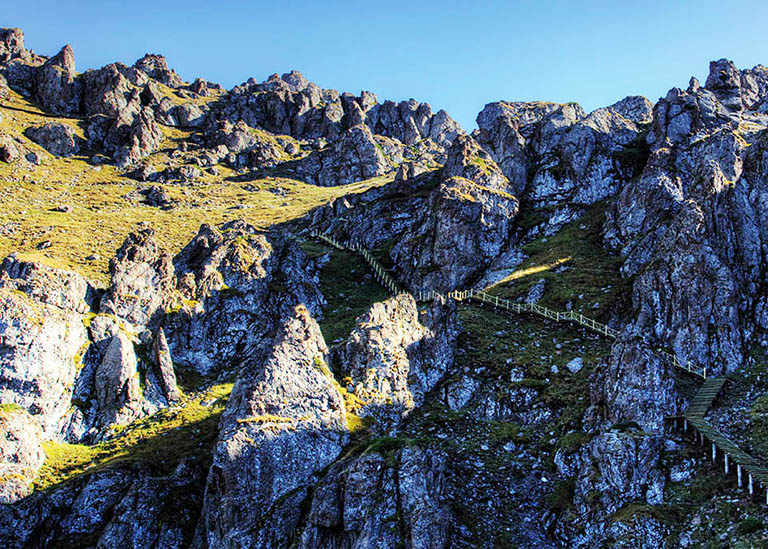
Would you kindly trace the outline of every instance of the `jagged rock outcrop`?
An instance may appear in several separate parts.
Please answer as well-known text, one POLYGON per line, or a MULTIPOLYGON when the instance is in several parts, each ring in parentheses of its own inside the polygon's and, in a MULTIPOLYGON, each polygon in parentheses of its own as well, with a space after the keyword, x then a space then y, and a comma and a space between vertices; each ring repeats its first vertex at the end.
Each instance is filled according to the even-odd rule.
POLYGON ((410 99, 399 103, 388 101, 372 106, 366 113, 366 122, 375 133, 395 138, 407 145, 412 145, 424 139, 430 139, 440 146, 447 149, 456 137, 465 134, 460 126, 443 110, 433 115, 430 105, 410 99))
POLYGON ((412 292, 435 290, 445 292, 464 286, 496 257, 508 242, 512 234, 512 223, 518 212, 518 200, 508 192, 511 188, 508 181, 484 151, 470 137, 456 141, 449 152, 442 184, 430 194, 428 207, 422 214, 420 222, 403 235, 392 251, 392 256, 412 292), (465 179, 464 175, 472 176, 474 180, 465 179))
POLYGON ((76 78, 77 74, 75 66, 74 52, 70 46, 66 44, 58 54, 47 61, 36 70, 36 95, 42 107, 51 112, 59 114, 73 114, 79 112, 82 92, 81 81, 76 78))
POLYGON ((686 92, 674 89, 655 107, 653 128, 649 136, 653 151, 648 165, 639 179, 624 189, 611 209, 606 224, 606 239, 609 244, 622 250, 625 257, 623 272, 628 275, 639 274, 634 286, 633 301, 636 312, 634 331, 650 334, 655 341, 670 347, 682 362, 689 361, 708 368, 711 373, 730 371, 744 362, 748 339, 755 326, 753 322, 755 306, 764 289, 763 272, 768 214, 764 207, 767 174, 762 158, 768 144, 760 131, 768 122, 767 116, 751 111, 742 111, 740 122, 734 118, 734 95, 740 88, 734 80, 730 64, 712 63, 714 90, 702 88, 694 80, 686 92), (716 94, 726 98, 729 103, 723 106, 716 94))
POLYGON ((0 30, 0 64, 6 64, 12 60, 18 58, 26 58, 29 54, 26 49, 23 32, 18 28, 6 28, 0 30))
POLYGON ((41 445, 43 438, 43 433, 38 422, 27 412, 22 408, 6 404, 0 410, 0 504, 12 503, 28 495, 31 491, 30 484, 45 459, 45 455, 41 445))
POLYGON ((380 143, 381 137, 374 136, 367 126, 359 125, 347 130, 331 145, 325 149, 311 154, 294 164, 293 168, 299 177, 310 183, 322 186, 331 186, 342 185, 383 175, 394 168, 394 163, 402 161, 402 150, 397 151, 394 158, 385 156, 384 149, 380 143))
POLYGON ((182 398, 179 390, 171 356, 170 351, 164 331, 161 327, 154 336, 152 349, 154 361, 157 366, 157 376, 160 382, 165 398, 170 405, 176 403, 182 398))
MULTIPOLYGON (((559 535, 568 540, 571 546, 580 548, 593 547, 602 540, 616 535, 611 515, 630 502, 643 501, 654 506, 663 502, 665 479, 660 463, 664 439, 639 433, 623 433, 612 431, 600 435, 591 441, 576 461, 582 465, 576 474, 574 505, 574 512, 580 525, 577 531, 560 531, 559 535)), ((634 524, 624 525, 624 529, 629 530, 633 538, 644 547, 649 546, 665 530, 655 518, 652 524, 634 524)), ((571 477, 570 471, 561 471, 571 477)))
POLYGON ((396 452, 392 460, 378 453, 372 453, 335 463, 314 491, 305 528, 298 546, 307 549, 318 549, 322 547, 387 547, 406 546, 416 548, 431 548, 450 547, 454 517, 444 501, 446 491, 445 472, 445 457, 436 452, 415 447, 407 447, 396 452))
POLYGON ((141 392, 140 381, 136 355, 133 343, 125 333, 121 331, 110 338, 100 364, 95 373, 95 390, 99 407, 100 423, 104 426, 115 424, 121 425, 129 423, 147 412, 141 409, 144 402, 141 392))
POLYGON ((134 67, 140 70, 150 77, 167 86, 173 88, 177 88, 185 84, 174 70, 170 69, 164 56, 160 55, 148 53, 134 64, 134 67))
POLYGON ((144 227, 130 234, 110 262, 111 286, 102 298, 100 312, 113 314, 137 326, 147 326, 158 320, 158 316, 163 314, 173 299, 174 269, 171 257, 161 251, 152 228, 144 227))
POLYGON ((54 156, 67 157, 77 154, 80 149, 80 140, 75 133, 74 129, 70 125, 56 122, 50 122, 40 126, 29 127, 24 134, 33 141, 41 146, 54 156))
POLYGON ((262 348, 274 329, 274 323, 293 298, 306 305, 311 314, 319 315, 322 298, 315 282, 308 272, 308 258, 298 246, 278 233, 262 234, 242 221, 224 224, 221 231, 206 225, 202 226, 198 234, 174 259, 180 310, 166 321, 165 329, 174 362, 204 373, 235 370, 243 359, 256 349, 262 348))
POLYGON ((371 417, 376 421, 373 427, 378 432, 394 434, 403 418, 414 408, 423 404, 425 396, 449 371, 453 363, 454 347, 458 329, 454 303, 450 302, 432 306, 420 315, 413 297, 408 294, 401 294, 384 302, 374 304, 368 312, 358 319, 358 323, 347 341, 334 351, 332 361, 334 366, 351 379, 348 389, 362 402, 357 414, 371 417))
POLYGON ((145 108, 136 116, 130 126, 127 143, 116 152, 115 156, 118 166, 122 167, 126 167, 133 164, 157 150, 164 137, 162 131, 156 121, 153 111, 145 108))
POLYGON ((380 105, 375 95, 369 92, 362 92, 359 98, 332 90, 322 89, 310 82, 300 73, 293 71, 280 77, 275 74, 263 83, 257 83, 252 79, 232 90, 225 117, 232 122, 242 120, 251 127, 259 127, 276 134, 288 135, 303 139, 323 138, 334 141, 344 130, 364 123, 376 134, 396 139, 407 145, 412 145, 422 140, 429 139, 444 149, 448 147, 455 137, 464 133, 458 124, 444 111, 433 114, 429 105, 412 100, 399 103, 388 101, 380 105))
POLYGON ((318 473, 333 462, 341 452, 345 439, 345 406, 326 364, 327 349, 319 328, 307 309, 296 304, 292 315, 287 316, 278 330, 271 348, 252 355, 242 369, 224 413, 206 489, 202 536, 207 547, 288 547, 295 538, 301 513, 301 504, 316 481, 318 473))
POLYGON ((635 96, 586 114, 578 104, 526 103, 497 102, 486 105, 477 118, 479 130, 476 137, 510 180, 513 194, 536 208, 548 208, 553 211, 548 220, 533 230, 551 234, 568 222, 580 216, 587 206, 613 195, 624 182, 639 174, 647 156, 643 133, 644 128, 650 121, 651 103, 644 98, 635 96))
POLYGON ((251 130, 244 122, 240 121, 233 125, 226 121, 220 123, 216 131, 210 134, 208 139, 209 151, 203 156, 204 164, 211 165, 215 164, 226 158, 233 167, 238 168, 246 166, 255 169, 270 167, 289 157, 282 145, 276 138, 262 131, 251 130))
POLYGON ((53 488, 47 493, 35 493, 12 506, 0 506, 0 543, 7 547, 42 547, 60 544, 95 546, 116 549, 126 547, 183 549, 189 547, 201 506, 204 483, 204 471, 199 462, 191 459, 182 461, 170 474, 158 476, 146 467, 125 467, 84 476, 53 488))

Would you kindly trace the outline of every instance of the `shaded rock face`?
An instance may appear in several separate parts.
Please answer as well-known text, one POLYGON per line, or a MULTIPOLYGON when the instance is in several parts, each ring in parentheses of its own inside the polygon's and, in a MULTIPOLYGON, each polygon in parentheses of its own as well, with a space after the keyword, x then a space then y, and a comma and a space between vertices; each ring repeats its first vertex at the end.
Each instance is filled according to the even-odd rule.
POLYGON ((0 399, 4 403, 16 403, 29 412, 39 421, 46 438, 61 439, 72 414, 78 411, 70 411, 70 401, 76 376, 80 367, 79 358, 89 342, 82 314, 90 309, 86 301, 89 287, 79 275, 66 273, 37 264, 18 261, 12 255, 0 264, 0 339, 0 399))
MULTIPOLYGON (((694 80, 686 92, 674 89, 655 106, 653 127, 648 139, 652 144, 652 156, 642 176, 624 189, 609 212, 605 229, 608 244, 621 250, 626 259, 621 270, 628 275, 638 274, 632 294, 636 320, 626 331, 651 335, 652 340, 672 349, 680 361, 707 367, 712 375, 732 370, 744 363, 756 325, 760 296, 766 292, 764 277, 768 213, 765 208, 767 172, 763 158, 768 142, 758 130, 768 124, 764 114, 746 109, 741 114, 741 126, 733 116, 733 96, 741 89, 728 63, 716 62, 707 81, 714 89, 701 88, 694 80), (721 104, 719 97, 725 97, 731 103, 721 104)), ((638 343, 624 351, 637 358, 623 365, 641 376, 646 366, 638 343)), ((675 411, 670 398, 661 398, 651 418, 675 411)), ((642 398, 644 386, 636 387, 635 398, 642 398)), ((629 411, 634 399, 629 399, 620 407, 629 411)), ((624 402, 627 395, 614 397, 624 402)), ((646 397, 647 406, 655 405, 646 397)), ((751 98, 752 105, 760 99, 751 98)))
POLYGON ((41 126, 28 128, 25 132, 25 135, 55 156, 68 157, 77 154, 80 149, 79 139, 76 135, 74 129, 69 125, 61 123, 51 122, 41 126))
POLYGON ((30 494, 30 486, 45 458, 41 444, 43 437, 43 433, 38 422, 24 410, 18 409, 0 411, 0 476, 3 480, 0 484, 0 504, 12 503, 30 494))
POLYGON ((205 479, 203 467, 195 460, 185 460, 171 474, 159 477, 150 470, 133 467, 98 473, 79 478, 55 488, 48 494, 36 493, 12 506, 0 506, 0 543, 7 547, 43 547, 59 544, 81 545, 86 539, 88 545, 109 548, 133 547, 142 548, 163 547, 174 549, 189 547, 201 505, 205 479))
POLYGON ((397 451, 393 463, 379 453, 372 453, 336 463, 318 485, 313 494, 306 526, 298 546, 304 548, 337 547, 389 547, 406 546, 416 548, 429 548, 450 547, 453 519, 452 513, 443 502, 446 490, 445 473, 445 456, 414 446, 397 451))
POLYGON ((479 128, 476 137, 510 181, 513 194, 537 208, 548 208, 553 212, 549 220, 533 228, 532 235, 542 232, 552 234, 566 223, 581 216, 586 207, 614 194, 620 186, 642 170, 646 156, 642 131, 650 121, 652 104, 643 97, 629 97, 615 104, 587 114, 577 104, 517 103, 500 102, 487 105, 476 118, 479 128))
POLYGON ((341 452, 346 436, 344 403, 325 364, 327 349, 317 324, 304 307, 299 304, 278 329, 272 348, 251 357, 247 366, 242 369, 222 418, 220 433, 206 487, 203 536, 208 547, 265 547, 288 546, 294 535, 300 518, 300 505, 315 482, 318 472, 333 462, 341 452))
POLYGON ((434 290, 445 292, 464 286, 480 273, 502 250, 512 235, 512 223, 518 212, 518 200, 508 192, 509 184, 493 161, 485 157, 476 143, 468 138, 456 142, 449 152, 444 175, 448 177, 439 187, 430 194, 428 208, 423 211, 420 221, 407 231, 391 252, 402 278, 413 292, 434 290), (464 179, 464 175, 471 175, 475 180, 464 179), (463 174, 456 177, 453 173, 463 174))
MULTIPOLYGON (((382 175, 394 169, 393 162, 384 156, 384 150, 375 137, 367 126, 359 125, 348 129, 328 148, 314 153, 297 162, 293 167, 298 176, 310 183, 322 186, 335 186, 368 179, 382 175)), ((402 152, 399 159, 402 160, 402 152)))
POLYGON ((434 171, 406 180, 396 181, 372 188, 362 193, 350 194, 338 199, 334 199, 312 212, 311 225, 320 232, 334 234, 337 239, 357 242, 369 249, 379 247, 390 241, 398 240, 404 232, 423 221, 422 216, 427 205, 430 191, 439 180, 434 171))
POLYGON ((390 435, 395 434, 402 419, 414 408, 422 405, 426 394, 448 373, 453 363, 455 340, 459 332, 454 302, 436 304, 420 315, 413 297, 408 294, 402 294, 384 302, 374 304, 368 312, 360 318, 349 339, 333 353, 332 364, 351 378, 350 389, 363 404, 357 414, 372 417, 375 421, 373 429, 390 435))
POLYGON ((574 514, 579 517, 579 527, 576 531, 563 529, 562 522, 557 528, 557 535, 563 540, 568 540, 570 546, 582 548, 593 547, 605 541, 616 541, 614 538, 627 536, 643 547, 659 546, 651 543, 666 534, 665 528, 654 519, 651 524, 633 524, 617 526, 609 517, 629 502, 643 501, 652 505, 659 505, 663 500, 665 477, 661 467, 661 456, 663 449, 663 438, 637 433, 620 433, 613 431, 601 434, 595 438, 570 463, 559 456, 554 460, 564 477, 575 477, 574 514), (566 463, 576 464, 575 470, 566 463))
POLYGON ((295 243, 286 240, 278 234, 263 235, 244 222, 233 222, 222 227, 222 232, 204 224, 196 237, 174 259, 178 290, 183 306, 179 312, 167 319, 165 327, 169 345, 175 362, 204 373, 236 370, 242 358, 265 345, 275 324, 294 300, 305 305, 312 314, 319 314, 322 298, 315 281, 308 273, 308 258, 295 243))

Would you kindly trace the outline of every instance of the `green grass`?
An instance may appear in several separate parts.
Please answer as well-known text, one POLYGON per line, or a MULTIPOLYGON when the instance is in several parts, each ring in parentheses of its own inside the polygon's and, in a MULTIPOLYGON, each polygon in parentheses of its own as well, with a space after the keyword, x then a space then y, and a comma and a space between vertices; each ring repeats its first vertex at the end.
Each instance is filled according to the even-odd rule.
POLYGON ((131 463, 142 463, 160 474, 170 474, 183 457, 196 456, 206 463, 211 460, 211 451, 218 435, 218 422, 232 388, 232 382, 214 386, 196 395, 180 406, 164 409, 147 418, 135 422, 121 429, 118 436, 113 439, 93 445, 72 444, 52 442, 43 443, 46 459, 33 484, 34 490, 45 490, 77 477, 115 467, 121 467, 131 463))
POLYGON ((0 418, 4 415, 8 415, 21 412, 25 411, 21 406, 15 403, 7 403, 3 404, 0 404, 0 418))
POLYGON ((328 303, 323 313, 323 319, 318 323, 326 341, 330 343, 340 338, 346 338, 355 326, 357 317, 365 313, 373 303, 386 300, 389 296, 386 290, 376 282, 367 263, 358 255, 350 252, 337 250, 313 241, 309 241, 301 245, 310 257, 319 257, 330 252, 330 259, 322 268, 320 274, 320 288, 328 303))
POLYGON ((601 361, 607 358, 610 352, 611 341, 570 323, 555 323, 535 317, 498 312, 475 305, 461 305, 458 313, 466 332, 460 335, 458 345, 466 351, 465 360, 476 367, 485 367, 490 377, 501 376, 507 378, 512 367, 522 368, 526 376, 519 382, 510 382, 511 386, 527 387, 539 390, 539 398, 551 409, 557 411, 557 419, 549 426, 557 438, 567 435, 571 431, 581 432, 581 419, 589 404, 589 377, 601 361), (576 374, 570 373, 564 366, 575 357, 582 357, 584 368, 576 374), (552 365, 558 366, 558 374, 551 371, 552 365))
POLYGON ((571 303, 572 309, 597 320, 605 320, 614 312, 627 312, 633 279, 622 278, 619 270, 622 263, 621 257, 606 250, 602 242, 602 227, 605 215, 605 203, 599 203, 591 208, 583 217, 566 225, 555 236, 538 238, 524 245, 522 249, 529 257, 510 276, 488 289, 489 293, 511 299, 524 298, 532 286, 542 279, 546 282, 544 295, 538 304, 558 310, 565 310, 567 304, 571 303))
MULTIPOLYGON (((0 258, 17 251, 24 259, 41 261, 51 266, 76 271, 102 285, 108 283, 108 262, 127 235, 141 221, 155 228, 160 245, 171 254, 177 253, 197 232, 202 223, 217 224, 241 218, 261 229, 294 220, 331 199, 352 192, 360 192, 391 180, 383 177, 337 187, 318 187, 282 177, 244 177, 223 165, 218 166, 218 176, 202 172, 199 183, 192 186, 161 185, 178 205, 172 210, 162 210, 131 201, 124 196, 137 188, 137 184, 111 165, 91 166, 88 154, 66 158, 55 158, 44 152, 46 159, 42 165, 29 169, 25 163, 0 164, 0 224, 19 223, 18 230, 0 237, 0 258), (64 204, 73 208, 69 213, 53 212, 52 208, 64 204), (279 186, 286 190, 286 196, 279 196, 269 191, 279 186), (39 251, 37 245, 50 240, 50 247, 39 251), (92 253, 100 257, 96 260, 86 260, 92 253)), ((0 107, 3 117, 0 130, 21 139, 28 148, 43 153, 43 149, 25 137, 22 131, 27 127, 54 120, 72 125, 82 138, 81 122, 47 116, 34 105, 13 91, 10 104, 26 111, 18 111, 0 107)), ((165 138, 159 150, 143 161, 159 169, 181 162, 171 158, 178 142, 191 136, 192 131, 162 127, 165 138)))

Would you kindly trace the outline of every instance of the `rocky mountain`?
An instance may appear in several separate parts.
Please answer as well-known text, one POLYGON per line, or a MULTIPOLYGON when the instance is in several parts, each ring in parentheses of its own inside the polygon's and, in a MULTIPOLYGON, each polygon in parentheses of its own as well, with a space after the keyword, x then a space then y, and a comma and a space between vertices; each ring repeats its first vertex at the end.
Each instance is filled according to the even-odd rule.
POLYGON ((725 476, 722 447, 698 446, 698 432, 681 418, 707 396, 702 417, 754 463, 768 464, 768 263, 768 68, 738 69, 728 60, 713 61, 704 86, 695 80, 654 102, 634 95, 588 114, 577 104, 495 101, 478 113, 476 130, 468 134, 445 112, 413 100, 398 103, 320 88, 295 71, 227 89, 201 78, 187 84, 159 54, 78 73, 70 45, 49 58, 28 50, 20 29, 0 29, 0 52, 0 433, 0 541, 6 547, 302 548, 445 547, 760 547, 768 544, 763 477, 752 478, 753 496, 738 487, 733 472, 738 456, 725 476), (547 318, 510 311, 499 303, 555 312, 547 318), (484 289, 486 305, 447 293, 484 289), (390 295, 376 282, 385 272, 402 290, 390 295), (711 396, 698 372, 723 380, 711 396))

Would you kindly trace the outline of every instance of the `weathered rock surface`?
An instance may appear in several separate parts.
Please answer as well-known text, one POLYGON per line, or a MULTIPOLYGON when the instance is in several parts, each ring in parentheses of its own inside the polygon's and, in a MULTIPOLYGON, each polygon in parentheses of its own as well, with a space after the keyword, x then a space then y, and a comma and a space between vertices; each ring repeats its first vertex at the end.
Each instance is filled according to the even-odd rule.
POLYGON ((153 340, 153 346, 152 350, 155 363, 157 367, 157 376, 161 384, 164 395, 169 404, 177 403, 181 399, 181 395, 178 386, 169 347, 163 329, 160 327, 153 340))
POLYGON ((41 445, 43 434, 38 422, 23 409, 5 405, 0 411, 0 504, 12 503, 26 496, 31 492, 30 484, 44 460, 45 455, 41 445))
POLYGON ((479 129, 477 140, 491 155, 511 184, 511 193, 538 208, 548 208, 553 211, 549 219, 539 227, 534 227, 533 234, 541 230, 550 235, 568 222, 580 216, 586 207, 614 194, 624 182, 640 173, 647 155, 642 130, 650 121, 651 103, 643 97, 629 97, 613 105, 596 110, 587 115, 578 104, 518 103, 499 102, 486 105, 477 118, 479 129))
MULTIPOLYGON (((384 150, 378 141, 382 138, 376 138, 367 126, 359 125, 343 132, 339 138, 332 145, 327 148, 309 155, 295 164, 294 169, 299 177, 310 183, 323 186, 335 186, 368 179, 382 175, 394 169, 393 162, 398 160, 385 157, 384 150)), ((402 161, 402 152, 398 158, 402 161)))
POLYGON ((340 461, 332 467, 314 491, 305 529, 298 546, 304 548, 337 547, 393 547, 401 545, 416 548, 435 548, 451 546, 451 534, 454 518, 444 501, 446 486, 445 477, 445 456, 415 447, 410 447, 397 451, 393 463, 378 453, 367 454, 357 458, 340 461))
POLYGON ((341 397, 325 364, 327 349, 318 326, 305 307, 298 305, 278 329, 272 348, 252 356, 242 369, 222 418, 221 429, 206 489, 203 534, 207 547, 288 547, 296 534, 301 512, 301 504, 322 469, 331 464, 341 452, 345 439, 345 408, 341 397))
POLYGON ((79 113, 82 90, 80 80, 76 79, 77 74, 75 66, 74 54, 71 46, 66 44, 58 54, 47 61, 36 71, 36 92, 39 102, 45 109, 58 114, 72 114, 79 113))
MULTIPOLYGON (((648 436, 639 432, 623 433, 612 431, 600 435, 591 441, 576 461, 582 465, 576 474, 574 512, 583 527, 574 532, 560 531, 559 535, 568 540, 573 547, 592 547, 601 540, 627 534, 643 547, 649 547, 665 530, 656 520, 654 524, 630 524, 617 527, 609 517, 630 501, 643 501, 654 506, 662 502, 665 480, 660 461, 663 444, 661 437, 648 436)), ((573 476, 569 470, 560 470, 566 476, 573 476)))
POLYGON ((224 225, 220 231, 204 224, 194 239, 174 259, 182 308, 166 324, 165 331, 174 361, 203 373, 236 370, 240 363, 256 349, 263 348, 281 314, 294 299, 306 306, 312 314, 319 314, 322 297, 313 279, 307 272, 308 259, 298 246, 277 233, 263 235, 251 226, 239 221, 224 225))
POLYGON ((176 88, 185 84, 175 71, 169 68, 165 57, 161 55, 147 53, 133 65, 150 77, 169 87, 176 88))
POLYGON ((38 264, 20 261, 11 256, 0 265, 0 339, 0 400, 4 403, 15 403, 28 410, 39 422, 47 438, 62 439, 70 413, 70 400, 75 379, 80 367, 79 361, 88 340, 82 314, 91 309, 87 303, 89 286, 78 274, 67 273, 38 264))
POLYGON ((449 152, 442 184, 430 196, 427 210, 423 211, 419 222, 406 232, 391 251, 399 270, 412 292, 435 290, 445 292, 464 286, 497 256, 512 236, 512 223, 518 212, 518 200, 508 192, 509 183, 486 153, 470 138, 463 138, 456 141, 449 152), (472 176, 475 180, 465 179, 466 175, 472 176))
POLYGON ((5 28, 0 30, 0 64, 6 64, 13 59, 19 58, 23 58, 29 55, 26 49, 23 32, 18 28, 5 28))
POLYGON ((154 230, 147 227, 138 230, 130 234, 110 262, 111 284, 110 289, 102 296, 100 312, 113 314, 137 326, 147 326, 157 321, 170 305, 174 297, 172 292, 175 284, 173 263, 170 256, 162 252, 156 240, 154 230))
POLYGON ((204 483, 204 471, 196 460, 185 460, 169 475, 158 476, 148 469, 140 467, 125 468, 97 473, 79 478, 54 488, 48 493, 36 493, 10 506, 0 506, 0 542, 7 547, 44 547, 56 544, 107 548, 138 547, 142 548, 161 547, 176 549, 189 548, 201 505, 204 483))
POLYGON ((745 110, 741 116, 751 120, 753 131, 739 131, 732 110, 737 107, 733 100, 740 87, 733 82, 731 65, 718 62, 711 67, 715 74, 708 79, 714 90, 702 88, 694 80, 686 92, 674 89, 655 106, 653 128, 649 136, 653 151, 649 163, 642 176, 624 189, 611 209, 606 224, 606 240, 625 254, 623 270, 627 275, 639 274, 634 286, 633 302, 637 312, 634 330, 652 334, 655 340, 671 348, 681 361, 708 367, 710 372, 730 371, 744 362, 748 338, 755 328, 755 306, 764 290, 764 252, 768 239, 764 201, 767 173, 762 159, 768 144, 758 129, 765 127, 768 120, 760 113, 745 110), (717 94, 731 102, 722 105, 717 94))
POLYGON ((363 92, 357 97, 331 90, 322 89, 307 80, 300 73, 293 71, 280 77, 275 74, 263 83, 256 83, 253 79, 231 90, 231 102, 226 111, 226 117, 233 123, 242 120, 251 127, 259 127, 276 134, 289 135, 297 138, 310 139, 322 138, 334 140, 346 129, 365 123, 373 133, 396 139, 408 146, 421 140, 430 139, 443 148, 447 148, 456 136, 464 133, 460 126, 443 111, 433 114, 429 105, 412 100, 398 104, 390 101, 380 104, 375 95, 369 92, 363 92))
POLYGON ((109 339, 103 358, 95 373, 95 390, 99 405, 100 421, 102 425, 107 426, 114 424, 124 425, 144 414, 141 408, 143 402, 136 356, 133 343, 129 337, 121 331, 109 339))
POLYGON ((25 132, 25 135, 55 156, 66 157, 71 156, 78 153, 80 149, 80 140, 76 135, 74 130, 70 125, 56 122, 51 122, 41 126, 28 128, 25 132))
POLYGON ((374 305, 360 318, 349 339, 334 352, 332 360, 335 367, 351 378, 350 387, 363 404, 357 414, 375 418, 374 430, 393 435, 403 418, 415 407, 422 405, 426 394, 448 373, 453 363, 454 347, 458 329, 454 302, 436 304, 420 315, 413 297, 406 293, 374 305))

